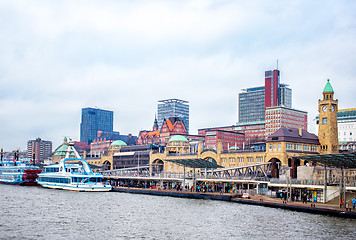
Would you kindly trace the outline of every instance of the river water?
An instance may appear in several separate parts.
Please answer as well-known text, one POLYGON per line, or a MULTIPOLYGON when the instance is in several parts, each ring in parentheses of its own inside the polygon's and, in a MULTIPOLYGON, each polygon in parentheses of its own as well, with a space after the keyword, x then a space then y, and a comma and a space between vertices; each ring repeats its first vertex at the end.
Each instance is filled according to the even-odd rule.
POLYGON ((208 200, 199 200, 112 192, 102 193, 88 193, 46 189, 39 187, 0 185, 0 239, 196 239, 336 239, 356 239, 356 220, 263 207, 227 202, 208 200))

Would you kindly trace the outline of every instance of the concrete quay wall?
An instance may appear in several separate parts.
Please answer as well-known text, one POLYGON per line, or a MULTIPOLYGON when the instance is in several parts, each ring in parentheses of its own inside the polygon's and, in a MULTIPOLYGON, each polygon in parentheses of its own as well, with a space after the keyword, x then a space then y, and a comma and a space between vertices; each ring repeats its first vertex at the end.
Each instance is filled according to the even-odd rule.
POLYGON ((175 191, 167 191, 163 190, 147 189, 136 188, 120 187, 113 187, 112 191, 139 194, 144 194, 162 196, 179 197, 183 198, 204 199, 216 200, 225 201, 231 201, 231 199, 237 194, 223 194, 201 193, 197 192, 175 191))
POLYGON ((345 211, 345 209, 341 209, 336 206, 324 205, 319 203, 317 204, 311 203, 305 204, 291 203, 283 204, 279 199, 273 200, 270 199, 268 200, 263 199, 263 196, 256 195, 253 199, 244 199, 237 196, 237 194, 233 194, 205 193, 194 192, 178 191, 172 191, 153 189, 130 188, 126 187, 113 187, 112 191, 116 192, 120 192, 138 194, 143 194, 161 196, 179 197, 184 198, 200 199, 213 200, 228 201, 236 203, 255 205, 267 207, 277 208, 301 212, 311 213, 316 214, 320 214, 333 216, 356 219, 356 211, 345 211))

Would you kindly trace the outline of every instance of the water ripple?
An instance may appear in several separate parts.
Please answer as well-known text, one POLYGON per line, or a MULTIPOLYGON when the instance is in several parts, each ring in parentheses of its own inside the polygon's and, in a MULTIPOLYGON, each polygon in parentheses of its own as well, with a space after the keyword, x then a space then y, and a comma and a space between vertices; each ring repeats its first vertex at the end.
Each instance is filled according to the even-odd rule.
POLYGON ((199 200, 119 193, 83 193, 46 189, 38 187, 27 187, 0 185, 1 216, 0 221, 0 239, 142 239, 192 239, 196 240, 207 239, 354 239, 356 220, 325 216, 242 204, 205 200, 199 200))

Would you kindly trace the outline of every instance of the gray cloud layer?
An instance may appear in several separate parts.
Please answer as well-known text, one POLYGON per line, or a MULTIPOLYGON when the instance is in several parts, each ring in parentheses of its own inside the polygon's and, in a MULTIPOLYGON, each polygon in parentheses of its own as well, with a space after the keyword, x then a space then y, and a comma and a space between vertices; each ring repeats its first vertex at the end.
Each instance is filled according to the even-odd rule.
MULTIPOLYGON (((264 71, 277 67, 275 60, 279 59, 282 82, 290 84, 293 91, 293 106, 298 109, 308 111, 310 124, 317 113, 317 103, 327 78, 331 79, 340 108, 355 107, 355 68, 356 52, 355 43, 356 3, 351 1, 128 1, 1 1, 0 6, 0 76, 1 84, 0 101, 2 112, 0 119, 1 138, 0 145, 8 151, 18 147, 25 149, 27 140, 39 137, 53 141, 55 147, 60 144, 64 135, 79 140, 79 130, 81 107, 98 107, 115 111, 115 131, 137 134, 140 129, 151 129, 158 100, 168 98, 181 98, 190 102, 190 129, 193 134, 200 128, 235 124, 237 120, 237 95, 242 88, 264 85, 264 71)), ((308 131, 313 131, 311 124, 308 131)))

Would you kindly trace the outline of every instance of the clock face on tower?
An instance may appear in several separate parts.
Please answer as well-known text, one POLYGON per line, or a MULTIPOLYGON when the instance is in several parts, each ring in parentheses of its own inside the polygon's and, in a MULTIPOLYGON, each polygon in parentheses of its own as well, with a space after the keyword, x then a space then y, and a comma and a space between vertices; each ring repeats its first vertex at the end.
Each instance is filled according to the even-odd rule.
POLYGON ((325 112, 327 111, 327 106, 323 106, 322 110, 325 112))

